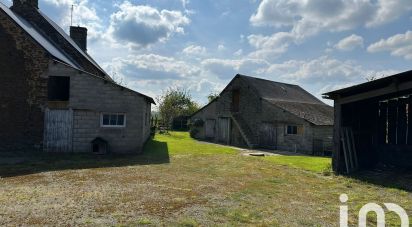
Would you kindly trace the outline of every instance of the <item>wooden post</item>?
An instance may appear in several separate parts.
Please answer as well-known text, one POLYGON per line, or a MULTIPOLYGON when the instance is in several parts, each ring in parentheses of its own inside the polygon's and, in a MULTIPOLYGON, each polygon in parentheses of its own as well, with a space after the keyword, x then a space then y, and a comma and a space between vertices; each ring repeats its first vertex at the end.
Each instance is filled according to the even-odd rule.
POLYGON ((334 134, 333 139, 334 147, 332 155, 332 167, 334 172, 338 174, 339 173, 341 169, 340 165, 341 153, 341 145, 340 147, 341 141, 341 121, 342 123, 341 116, 341 104, 336 100, 335 99, 334 106, 334 134))

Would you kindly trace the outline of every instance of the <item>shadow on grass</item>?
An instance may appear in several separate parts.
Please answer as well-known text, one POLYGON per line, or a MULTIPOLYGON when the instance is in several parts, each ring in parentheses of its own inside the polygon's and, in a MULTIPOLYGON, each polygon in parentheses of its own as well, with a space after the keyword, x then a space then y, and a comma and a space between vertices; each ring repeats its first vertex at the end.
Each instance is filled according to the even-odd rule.
POLYGON ((127 166, 161 164, 170 163, 168 147, 167 143, 154 140, 149 140, 145 145, 142 153, 126 154, 117 154, 113 153, 104 155, 97 155, 90 153, 48 153, 38 152, 0 153, 0 177, 8 177, 19 176, 43 172, 76 169, 84 169, 127 166))
POLYGON ((353 174, 349 175, 348 177, 362 181, 379 186, 398 189, 410 192, 412 192, 412 170, 408 169, 397 169, 381 168, 377 168, 372 170, 363 170, 353 174))

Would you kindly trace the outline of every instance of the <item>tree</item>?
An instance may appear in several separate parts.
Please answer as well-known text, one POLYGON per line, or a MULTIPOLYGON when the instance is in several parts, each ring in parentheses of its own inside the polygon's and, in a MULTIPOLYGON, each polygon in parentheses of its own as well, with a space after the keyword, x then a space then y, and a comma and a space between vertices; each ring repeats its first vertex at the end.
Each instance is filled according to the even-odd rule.
POLYGON ((215 92, 212 92, 207 96, 209 103, 213 101, 215 99, 219 97, 219 93, 215 92))
POLYGON ((164 123, 168 125, 172 123, 173 118, 179 116, 184 115, 188 116, 194 113, 199 109, 199 105, 193 100, 190 94, 187 90, 179 88, 169 88, 161 95, 156 98, 158 105, 159 114, 164 123))

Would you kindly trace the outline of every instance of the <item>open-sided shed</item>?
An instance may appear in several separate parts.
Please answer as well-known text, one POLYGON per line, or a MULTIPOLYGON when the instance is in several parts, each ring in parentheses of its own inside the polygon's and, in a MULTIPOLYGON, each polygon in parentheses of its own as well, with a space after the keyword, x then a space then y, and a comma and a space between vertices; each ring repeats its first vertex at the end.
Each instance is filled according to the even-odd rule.
POLYGON ((366 169, 375 167, 378 164, 384 164, 402 168, 408 168, 412 167, 412 71, 405 72, 346 88, 334 91, 324 94, 324 98, 330 99, 334 100, 334 139, 333 168, 336 173, 345 173, 354 171, 358 169, 366 169))

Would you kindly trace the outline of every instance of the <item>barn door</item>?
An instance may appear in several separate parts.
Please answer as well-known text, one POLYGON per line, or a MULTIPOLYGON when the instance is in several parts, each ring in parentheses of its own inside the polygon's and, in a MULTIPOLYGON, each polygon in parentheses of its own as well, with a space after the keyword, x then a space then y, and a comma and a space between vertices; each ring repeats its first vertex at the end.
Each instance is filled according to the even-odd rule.
POLYGON ((52 110, 46 109, 45 114, 44 142, 43 147, 44 145, 44 151, 51 152, 72 152, 72 134, 73 114, 73 110, 52 110))
POLYGON ((229 140, 230 138, 229 134, 230 130, 230 123, 229 118, 219 118, 218 123, 218 138, 219 142, 226 143, 224 144, 229 144, 229 140))
POLYGON ((264 148, 276 149, 276 140, 277 136, 276 132, 276 128, 273 124, 269 123, 263 123, 260 125, 259 132, 259 145, 264 148))
POLYGON ((215 119, 207 119, 206 122, 206 132, 205 134, 206 138, 214 138, 215 136, 215 123, 216 123, 215 119))

